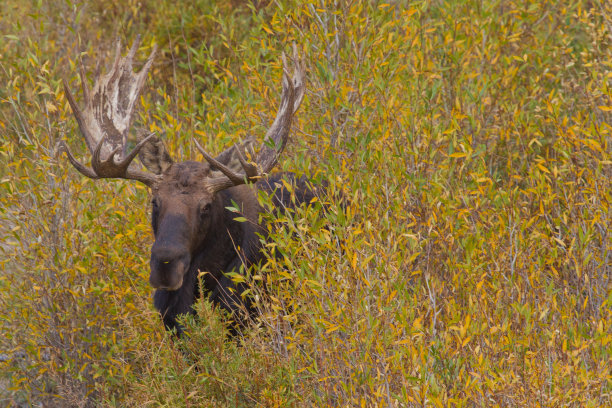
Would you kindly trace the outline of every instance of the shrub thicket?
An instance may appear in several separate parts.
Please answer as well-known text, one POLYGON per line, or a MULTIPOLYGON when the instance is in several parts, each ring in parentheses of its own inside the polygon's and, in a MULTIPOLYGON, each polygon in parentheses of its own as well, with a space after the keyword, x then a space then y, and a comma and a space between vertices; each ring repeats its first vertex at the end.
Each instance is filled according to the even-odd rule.
POLYGON ((610 404, 611 382, 612 162, 611 151, 612 7, 604 1, 277 1, 79 1, 45 2, 5 0, 0 3, 0 252, 0 377, 1 405, 119 406, 602 406, 610 404), (86 152, 62 91, 61 77, 78 87, 76 60, 80 54, 88 72, 94 72, 96 59, 108 59, 115 37, 131 42, 138 33, 143 35, 142 59, 155 43, 161 52, 151 72, 136 125, 163 132, 174 157, 195 158, 192 134, 214 152, 250 134, 262 136, 279 101, 280 53, 295 42, 307 65, 308 89, 280 167, 330 182, 327 210, 320 217, 317 204, 272 219, 270 250, 283 254, 244 278, 255 283, 265 280, 268 291, 252 286, 262 316, 235 342, 226 343, 222 317, 205 302, 198 303, 199 322, 188 321, 189 339, 173 340, 165 333, 151 304, 148 282, 148 249, 152 241, 148 220, 148 190, 132 182, 86 180, 53 152, 58 139, 68 140, 74 151, 86 152), (344 210, 336 197, 341 190, 348 204, 344 210))

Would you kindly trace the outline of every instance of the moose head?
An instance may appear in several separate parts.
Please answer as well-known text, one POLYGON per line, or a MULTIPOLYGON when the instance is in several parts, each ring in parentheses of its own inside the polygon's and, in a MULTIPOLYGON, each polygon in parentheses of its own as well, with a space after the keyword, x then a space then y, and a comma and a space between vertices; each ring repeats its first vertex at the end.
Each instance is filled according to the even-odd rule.
POLYGON ((206 161, 175 162, 170 156, 162 140, 154 134, 140 131, 140 140, 129 153, 127 147, 128 136, 137 102, 156 53, 154 49, 139 72, 134 73, 132 63, 140 43, 136 40, 126 56, 121 57, 121 45, 117 42, 114 63, 108 73, 96 79, 93 89, 89 88, 82 64, 80 71, 84 107, 80 108, 65 81, 64 86, 66 96, 91 155, 91 168, 78 162, 62 140, 58 150, 65 152, 72 165, 82 174, 92 179, 110 178, 135 180, 149 186, 152 196, 152 227, 155 238, 150 257, 150 283, 156 290, 154 302, 168 328, 182 330, 176 321, 176 315, 193 312, 191 307, 203 289, 214 302, 231 312, 249 305, 241 295, 243 289, 225 274, 251 265, 261 259, 261 238, 265 230, 257 222, 262 209, 258 204, 256 190, 262 189, 272 194, 276 201, 282 200, 283 192, 271 187, 276 179, 285 178, 302 186, 301 202, 312 196, 303 180, 296 180, 291 173, 269 176, 287 142, 293 117, 304 96, 303 68, 294 46, 294 73, 290 78, 284 54, 281 101, 275 120, 267 131, 259 151, 255 153, 251 142, 232 146, 215 158, 206 152, 194 138, 194 143, 206 161), (240 206, 240 216, 247 218, 248 222, 236 222, 237 215, 225 209, 233 202, 240 206), (198 283, 198 272, 205 272, 202 289, 198 283), (138 156, 146 171, 132 161, 138 156))

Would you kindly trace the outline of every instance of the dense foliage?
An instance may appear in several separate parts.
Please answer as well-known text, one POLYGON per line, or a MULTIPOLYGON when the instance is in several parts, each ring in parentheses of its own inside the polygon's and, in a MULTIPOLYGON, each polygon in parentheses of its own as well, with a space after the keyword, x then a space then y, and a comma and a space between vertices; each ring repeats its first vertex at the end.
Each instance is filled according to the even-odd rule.
POLYGON ((314 1, 83 1, 3 0, 0 11, 0 405, 113 406, 599 406, 611 404, 612 246, 612 89, 612 6, 606 1, 314 1), (198 304, 199 321, 186 321, 191 338, 175 341, 165 333, 153 307, 148 283, 149 193, 145 187, 129 181, 93 181, 83 177, 53 151, 58 140, 67 140, 83 159, 86 151, 63 93, 62 78, 78 89, 77 60, 80 54, 87 71, 94 72, 97 59, 109 60, 115 37, 129 43, 142 34, 141 62, 156 43, 162 52, 153 66, 136 125, 163 132, 174 157, 201 159, 190 142, 193 134, 213 153, 250 134, 262 137, 279 101, 280 56, 294 41, 306 61, 308 92, 293 127, 292 141, 279 167, 331 183, 328 210, 318 217, 317 204, 274 219, 270 249, 284 256, 248 274, 262 317, 235 342, 227 342, 222 316, 205 301, 198 304), (348 206, 343 210, 337 197, 341 190, 348 206))

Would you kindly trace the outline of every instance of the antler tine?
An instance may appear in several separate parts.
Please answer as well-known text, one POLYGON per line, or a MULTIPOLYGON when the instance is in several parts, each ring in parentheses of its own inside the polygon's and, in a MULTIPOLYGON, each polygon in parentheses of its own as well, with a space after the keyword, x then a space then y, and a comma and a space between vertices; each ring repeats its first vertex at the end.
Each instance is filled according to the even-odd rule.
POLYGON ((90 178, 95 179, 99 178, 95 172, 90 168, 86 167, 76 160, 67 146, 64 141, 60 141, 57 146, 56 151, 57 156, 62 153, 60 152, 65 152, 67 155, 69 160, 74 167, 81 173, 86 176, 90 178))
POLYGON ((304 83, 305 69, 304 64, 300 57, 298 53, 296 44, 294 42, 293 47, 293 54, 294 72, 293 79, 294 87, 296 90, 296 97, 294 103, 293 111, 294 115, 299 108, 303 99, 304 93, 304 83))
POLYGON ((151 52, 144 65, 140 71, 137 75, 137 81, 136 88, 141 89, 144 84, 146 80, 148 72, 153 62, 157 52, 157 44, 155 44, 151 52))
POLYGON ((231 181, 233 185, 243 184, 245 176, 235 172, 223 164, 218 161, 206 152, 201 146, 195 138, 193 140, 197 148, 204 157, 209 164, 217 168, 231 181))
POLYGON ((63 84, 65 93, 81 132, 84 137, 90 153, 92 153, 96 145, 85 123, 85 119, 82 112, 78 106, 74 98, 65 79, 62 80, 63 84))
MULTIPOLYGON (((113 62, 111 69, 105 78, 107 83, 110 83, 115 80, 120 71, 118 68, 122 60, 121 55, 121 43, 120 39, 117 39, 115 45, 115 54, 113 62)), ((97 82, 94 86, 94 91, 96 90, 95 88, 99 86, 101 82, 97 82)))
MULTIPOLYGON (((91 99, 91 95, 90 90, 83 65, 81 56, 80 55, 78 61, 79 69, 79 73, 83 95, 85 101, 90 101, 91 99)), ((65 88, 66 90, 66 85, 65 88)))
POLYGON ((128 68, 132 67, 133 58, 140 45, 140 35, 137 35, 137 36, 132 45, 126 57, 128 68))
POLYGON ((124 164, 125 162, 126 169, 127 169, 129 165, 136 156, 140 151, 142 147, 152 140, 155 139, 156 134, 155 132, 151 132, 147 137, 143 138, 125 158, 123 162, 124 164))
POLYGON ((240 148, 236 147, 236 153, 238 158, 241 165, 245 171, 246 176, 250 179, 252 179, 258 177, 259 175, 257 168, 257 166, 247 162, 240 148))

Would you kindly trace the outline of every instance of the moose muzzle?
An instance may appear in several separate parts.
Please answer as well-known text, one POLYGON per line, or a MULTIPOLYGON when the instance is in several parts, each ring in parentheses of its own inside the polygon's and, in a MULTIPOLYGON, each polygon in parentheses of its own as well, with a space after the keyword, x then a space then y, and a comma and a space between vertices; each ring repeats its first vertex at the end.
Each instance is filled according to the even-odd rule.
POLYGON ((151 285, 157 289, 163 289, 172 291, 177 290, 182 286, 184 276, 190 264, 190 257, 188 251, 178 247, 171 247, 154 245, 151 252, 150 269, 150 276, 149 280, 151 285))

